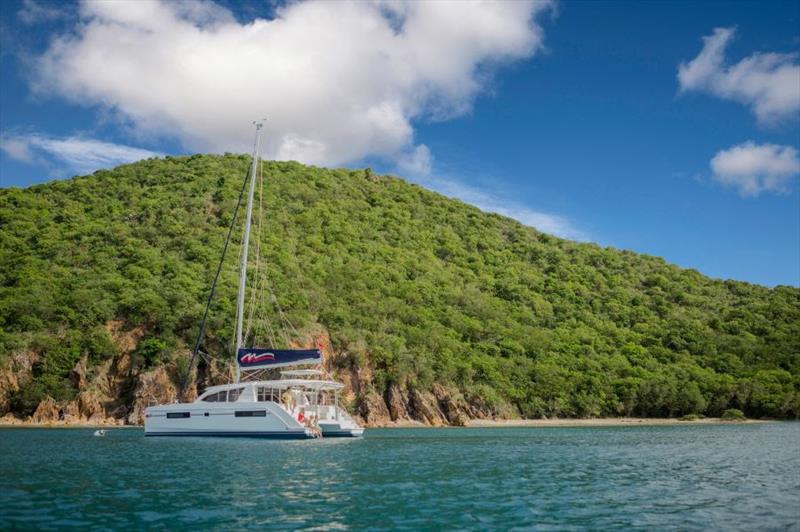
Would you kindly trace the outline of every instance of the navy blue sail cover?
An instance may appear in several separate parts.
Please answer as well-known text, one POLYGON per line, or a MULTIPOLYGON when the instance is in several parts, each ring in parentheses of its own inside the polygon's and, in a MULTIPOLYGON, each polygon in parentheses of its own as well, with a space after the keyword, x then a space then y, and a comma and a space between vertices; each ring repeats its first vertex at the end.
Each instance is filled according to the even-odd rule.
POLYGON ((240 368, 251 369, 266 367, 276 367, 306 364, 316 364, 322 362, 322 355, 320 349, 290 350, 278 350, 262 348, 240 348, 238 351, 237 360, 240 368))

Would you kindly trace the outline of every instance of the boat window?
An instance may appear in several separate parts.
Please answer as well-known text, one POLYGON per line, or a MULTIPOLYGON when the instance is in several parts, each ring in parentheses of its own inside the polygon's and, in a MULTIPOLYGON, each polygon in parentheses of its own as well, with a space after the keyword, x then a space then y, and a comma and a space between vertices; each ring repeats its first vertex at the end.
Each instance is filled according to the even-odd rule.
POLYGON ((278 403, 280 402, 280 390, 271 388, 263 387, 258 387, 257 392, 257 400, 260 402, 268 402, 270 401, 278 403))
POLYGON ((248 410, 246 411, 235 411, 235 417, 266 417, 266 410, 248 410))
POLYGON ((245 389, 242 387, 238 388, 229 390, 228 395, 228 402, 234 402, 238 400, 241 394, 241 392, 245 389))
POLYGON ((227 392, 228 391, 225 390, 212 394, 202 399, 205 402, 225 402, 227 399, 227 392))
POLYGON ((168 418, 189 418, 190 416, 190 412, 168 412, 166 416, 168 418))

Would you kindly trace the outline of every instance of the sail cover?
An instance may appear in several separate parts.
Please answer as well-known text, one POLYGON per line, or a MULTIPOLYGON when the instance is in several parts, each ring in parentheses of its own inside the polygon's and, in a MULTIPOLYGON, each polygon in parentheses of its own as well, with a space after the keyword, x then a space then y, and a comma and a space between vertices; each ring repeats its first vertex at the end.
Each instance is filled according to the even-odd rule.
POLYGON ((245 369, 253 369, 271 367, 280 367, 307 364, 317 364, 322 362, 322 355, 320 349, 292 350, 279 350, 260 348, 240 348, 238 351, 237 360, 239 367, 245 369))

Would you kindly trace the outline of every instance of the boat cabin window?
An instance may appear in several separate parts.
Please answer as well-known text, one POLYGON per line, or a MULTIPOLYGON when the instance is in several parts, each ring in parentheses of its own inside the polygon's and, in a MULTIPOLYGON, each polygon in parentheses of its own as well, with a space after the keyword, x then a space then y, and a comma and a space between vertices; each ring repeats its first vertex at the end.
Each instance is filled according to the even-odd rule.
POLYGON ((238 400, 244 387, 228 390, 224 390, 207 396, 202 399, 203 402, 234 402, 238 400))
POLYGON ((238 400, 244 388, 242 387, 243 388, 238 388, 229 390, 228 397, 228 402, 234 402, 238 400))
POLYGON ((203 398, 203 402, 227 402, 227 391, 222 391, 207 396, 203 398))
POLYGON ((266 417, 266 410, 249 410, 247 411, 235 411, 235 417, 266 417))
POLYGON ((190 412, 167 412, 166 417, 171 419, 176 418, 189 418, 190 416, 190 412))
POLYGON ((272 388, 262 387, 257 387, 257 398, 258 402, 270 402, 281 403, 281 390, 272 388))

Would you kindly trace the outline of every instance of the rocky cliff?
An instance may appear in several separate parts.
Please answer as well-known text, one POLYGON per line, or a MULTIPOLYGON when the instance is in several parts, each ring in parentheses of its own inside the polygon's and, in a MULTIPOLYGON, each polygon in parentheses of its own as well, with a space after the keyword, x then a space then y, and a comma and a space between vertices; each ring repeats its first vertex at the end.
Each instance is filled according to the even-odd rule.
MULTIPOLYGON (((131 356, 145 332, 142 328, 126 329, 120 321, 113 321, 105 324, 119 352, 119 356, 93 367, 86 357, 81 358, 70 373, 70 378, 78 393, 74 399, 59 402, 49 396, 40 401, 32 415, 22 418, 12 415, 10 397, 31 377, 38 358, 36 352, 20 352, 9 358, 0 370, 0 424, 84 425, 143 425, 146 406, 176 402, 178 398, 180 377, 177 360, 149 369, 136 368, 131 356)), ((492 419, 504 413, 492 411, 485 404, 470 404, 457 389, 436 384, 431 391, 422 391, 407 383, 389 385, 382 395, 373 381, 374 369, 351 364, 349 357, 332 349, 327 331, 318 329, 305 341, 309 345, 323 346, 325 369, 346 385, 341 396, 343 403, 362 424, 369 427, 380 427, 413 422, 434 426, 450 425, 463 426, 471 419, 492 419)), ((182 400, 191 401, 198 396, 198 383, 201 388, 234 381, 235 365, 211 358, 208 362, 202 361, 197 373, 197 381, 190 386, 182 400)), ((179 356, 187 358, 191 355, 184 350, 179 356)))

